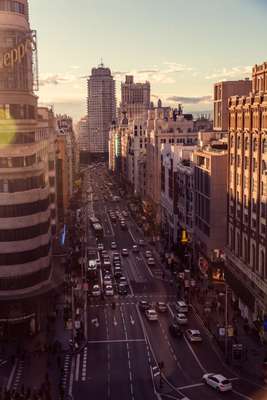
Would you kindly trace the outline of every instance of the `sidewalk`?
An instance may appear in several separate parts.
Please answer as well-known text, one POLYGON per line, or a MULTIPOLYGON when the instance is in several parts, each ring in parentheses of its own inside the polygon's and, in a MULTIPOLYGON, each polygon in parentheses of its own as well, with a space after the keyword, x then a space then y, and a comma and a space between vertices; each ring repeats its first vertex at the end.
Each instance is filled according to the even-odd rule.
MULTIPOLYGON (((229 304, 228 313, 228 317, 229 325, 232 325, 234 329, 234 336, 232 340, 233 344, 238 343, 243 345, 247 349, 246 354, 246 359, 241 362, 237 365, 230 365, 238 373, 250 379, 256 380, 262 383, 263 377, 263 371, 262 367, 264 358, 266 354, 266 345, 262 344, 256 337, 248 333, 248 332, 244 327, 244 321, 238 314, 233 311, 231 304, 229 304)), ((219 340, 218 327, 225 327, 225 316, 223 308, 218 308, 215 303, 212 305, 210 313, 205 308, 205 302, 210 299, 214 298, 214 290, 210 290, 202 291, 201 288, 199 293, 193 292, 191 296, 191 303, 195 311, 201 319, 203 323, 212 335, 213 339, 221 353, 223 359, 224 357, 224 351, 219 340)))

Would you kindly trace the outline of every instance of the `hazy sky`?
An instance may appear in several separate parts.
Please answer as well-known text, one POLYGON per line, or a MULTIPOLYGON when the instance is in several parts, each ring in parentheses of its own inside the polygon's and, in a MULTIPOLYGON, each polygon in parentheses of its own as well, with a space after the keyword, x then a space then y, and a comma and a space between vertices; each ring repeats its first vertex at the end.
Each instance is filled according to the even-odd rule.
POLYGON ((266 27, 267 15, 267 0, 101 0, 55 0, 51 1, 29 0, 31 23, 32 28, 37 30, 38 35, 40 87, 39 95, 41 103, 54 104, 56 111, 67 112, 76 119, 85 114, 86 106, 86 76, 90 74, 91 68, 99 64, 102 56, 105 65, 110 67, 117 81, 117 97, 119 97, 119 83, 127 72, 134 74, 136 81, 150 80, 154 98, 161 97, 163 102, 182 101, 186 110, 206 110, 211 108, 210 98, 214 82, 227 79, 231 80, 250 76, 252 64, 267 61, 267 31, 266 27))

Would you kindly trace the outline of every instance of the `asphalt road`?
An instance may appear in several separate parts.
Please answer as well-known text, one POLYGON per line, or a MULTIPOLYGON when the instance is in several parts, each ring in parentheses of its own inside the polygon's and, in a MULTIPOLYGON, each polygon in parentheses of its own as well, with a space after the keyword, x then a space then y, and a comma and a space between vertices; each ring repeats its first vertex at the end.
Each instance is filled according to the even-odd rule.
POLYGON ((234 399, 259 400, 267 398, 265 389, 234 374, 224 363, 208 332, 204 328, 200 319, 193 311, 189 312, 188 328, 200 330, 204 342, 192 344, 186 337, 178 339, 171 336, 169 332, 169 326, 175 311, 174 305, 176 299, 173 287, 168 280, 163 281, 161 266, 157 266, 151 269, 147 266, 143 252, 136 254, 130 251, 134 242, 142 238, 142 234, 130 216, 127 219, 128 231, 121 230, 118 222, 112 223, 107 211, 111 209, 127 210, 127 205, 123 199, 118 203, 103 200, 101 189, 104 185, 104 175, 98 170, 97 174, 93 174, 94 190, 98 199, 94 204, 95 214, 100 218, 104 228, 104 246, 111 254, 110 245, 111 241, 116 241, 119 251, 123 248, 129 249, 129 256, 122 259, 124 272, 128 280, 130 288, 128 295, 124 297, 116 295, 112 298, 101 299, 89 298, 88 311, 88 343, 80 357, 80 361, 73 384, 73 397, 79 399, 87 398, 136 400, 165 399, 188 399, 192 400, 207 399, 234 399), (223 395, 203 383, 202 377, 205 372, 216 372, 224 375, 232 381, 233 391, 223 395), (154 303, 161 301, 168 303, 168 312, 159 314, 159 322, 149 322, 139 310, 138 303, 142 299, 154 303), (160 385, 157 366, 160 361, 164 362, 162 373, 162 385, 160 385), (117 304, 114 310, 111 305, 113 301, 117 304))

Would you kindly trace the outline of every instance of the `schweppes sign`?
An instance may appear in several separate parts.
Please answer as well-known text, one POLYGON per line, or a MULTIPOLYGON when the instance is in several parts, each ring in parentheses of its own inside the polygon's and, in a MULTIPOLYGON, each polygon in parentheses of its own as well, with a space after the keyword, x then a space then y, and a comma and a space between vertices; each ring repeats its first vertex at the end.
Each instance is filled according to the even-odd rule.
POLYGON ((12 49, 8 50, 1 55, 0 56, 0 69, 11 68, 13 68, 16 64, 20 64, 27 54, 36 50, 36 44, 35 39, 33 36, 29 36, 31 37, 28 37, 16 47, 12 49))

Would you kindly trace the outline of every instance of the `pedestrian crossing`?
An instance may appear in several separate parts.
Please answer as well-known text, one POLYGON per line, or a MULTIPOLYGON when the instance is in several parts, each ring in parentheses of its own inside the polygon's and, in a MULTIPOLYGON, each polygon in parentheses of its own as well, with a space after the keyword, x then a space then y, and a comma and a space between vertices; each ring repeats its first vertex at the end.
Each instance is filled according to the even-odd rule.
POLYGON ((82 381, 86 381, 86 374, 87 358, 87 351, 88 351, 87 347, 85 347, 83 352, 83 356, 82 371, 82 381))
POLYGON ((61 375, 61 379, 60 383, 62 388, 64 389, 66 388, 69 375, 71 366, 71 356, 70 354, 66 354, 64 358, 62 374, 61 375))
POLYGON ((14 382, 12 386, 12 389, 16 390, 18 389, 20 385, 22 380, 22 376, 24 369, 24 360, 19 360, 18 363, 16 371, 14 378, 14 382))

